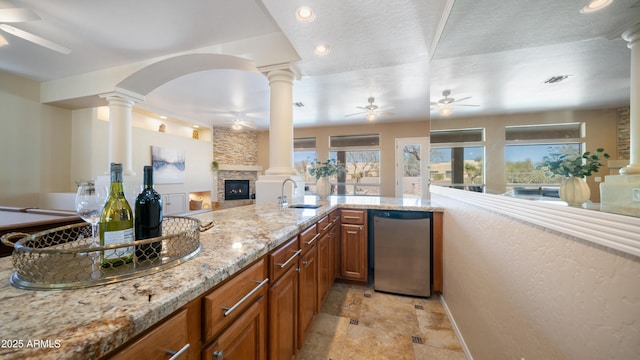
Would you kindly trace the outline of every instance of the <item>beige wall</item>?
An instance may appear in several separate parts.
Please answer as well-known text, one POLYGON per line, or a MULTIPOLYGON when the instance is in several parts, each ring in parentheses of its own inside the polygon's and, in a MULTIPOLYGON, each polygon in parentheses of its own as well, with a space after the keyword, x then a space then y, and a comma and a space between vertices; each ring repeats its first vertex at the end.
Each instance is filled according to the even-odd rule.
POLYGON ((38 207, 38 194, 43 191, 50 192, 69 191, 69 180, 71 157, 71 111, 39 103, 40 90, 39 83, 0 71, 0 150, 0 204, 7 206, 38 207))
MULTIPOLYGON (((380 161, 381 179, 381 196, 390 197, 395 196, 394 168, 395 166, 395 139, 400 138, 425 137, 429 137, 429 121, 425 121, 384 123, 370 123, 365 125, 345 126, 318 127, 310 128, 298 128, 294 129, 294 137, 316 137, 316 147, 317 155, 319 160, 327 160, 329 152, 328 145, 329 136, 334 135, 373 134, 380 133, 380 143, 381 157, 380 161)), ((269 155, 269 141, 268 132, 261 132, 258 137, 259 143, 258 159, 259 163, 264 169, 268 169, 269 155)))
MULTIPOLYGON (((506 186, 504 178, 504 152, 505 138, 504 127, 510 125, 524 125, 586 122, 586 137, 585 141, 587 149, 592 152, 596 149, 602 147, 611 155, 611 159, 615 159, 617 155, 617 134, 616 127, 617 114, 616 109, 607 109, 603 110, 577 111, 562 111, 526 114, 516 114, 496 116, 476 117, 453 119, 440 119, 431 121, 431 130, 475 128, 486 128, 486 160, 485 167, 487 192, 499 194, 506 192, 506 186)), ((593 181, 595 176, 591 176, 587 180, 592 194, 591 201, 600 202, 599 185, 593 181)), ((604 177, 608 173, 608 169, 604 168, 596 175, 604 177)))
POLYGON ((491 359, 640 359, 640 258, 525 223, 443 195, 432 194, 432 200, 446 209, 444 215, 444 298, 471 354, 476 360, 491 359))

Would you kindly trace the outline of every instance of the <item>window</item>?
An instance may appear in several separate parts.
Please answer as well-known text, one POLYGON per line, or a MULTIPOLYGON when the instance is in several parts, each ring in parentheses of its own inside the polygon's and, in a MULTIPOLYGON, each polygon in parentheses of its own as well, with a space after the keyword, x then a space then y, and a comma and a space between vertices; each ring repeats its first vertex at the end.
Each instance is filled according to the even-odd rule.
POLYGON ((507 186, 511 188, 517 185, 537 185, 560 184, 563 178, 559 177, 550 178, 544 176, 544 170, 536 170, 537 164, 541 162, 543 157, 549 155, 550 152, 571 153, 580 154, 580 143, 550 143, 546 144, 524 145, 509 145, 505 146, 505 173, 507 186))
POLYGON ((558 177, 553 178, 545 177, 543 170, 536 170, 536 166, 541 162, 543 157, 552 152, 572 153, 581 154, 581 139, 584 133, 584 123, 567 123, 563 124, 556 124, 521 126, 505 126, 505 137, 506 143, 504 152, 505 166, 505 180, 509 189, 531 186, 539 189, 543 185, 559 185, 562 179, 558 177))
POLYGON ((329 157, 343 163, 347 169, 347 173, 330 180, 337 185, 337 194, 342 195, 380 195, 380 161, 379 138, 379 134, 371 134, 369 135, 361 135, 331 136, 329 140, 330 148, 329 157))
POLYGON ((317 158, 316 149, 316 137, 311 137, 309 138, 294 138, 294 166, 299 176, 303 177, 305 183, 315 183, 315 179, 307 172, 308 165, 317 158))
POLYGON ((430 167, 430 179, 432 184, 436 185, 457 187, 475 191, 483 191, 484 185, 484 129, 462 129, 454 130, 431 131, 430 167))

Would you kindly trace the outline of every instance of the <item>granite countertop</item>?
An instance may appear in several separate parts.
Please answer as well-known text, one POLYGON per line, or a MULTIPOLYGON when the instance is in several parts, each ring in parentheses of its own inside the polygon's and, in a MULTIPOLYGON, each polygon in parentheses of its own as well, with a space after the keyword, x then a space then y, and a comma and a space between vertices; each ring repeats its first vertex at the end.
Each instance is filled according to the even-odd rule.
MULTIPOLYGON (((0 359, 59 359, 63 358, 76 359, 97 358, 107 354, 254 261, 272 250, 334 209, 340 207, 371 209, 394 209, 432 211, 439 212, 444 210, 428 201, 414 199, 345 196, 333 197, 317 202, 323 206, 316 209, 281 209, 275 203, 246 206, 193 215, 204 223, 213 221, 216 226, 200 234, 202 249, 193 259, 179 265, 157 273, 117 283, 74 290, 41 291, 16 289, 7 281, 13 272, 11 257, 0 258, 0 300, 2 304, 0 311, 0 359)), ((316 197, 305 196, 304 203, 316 203, 316 197)))

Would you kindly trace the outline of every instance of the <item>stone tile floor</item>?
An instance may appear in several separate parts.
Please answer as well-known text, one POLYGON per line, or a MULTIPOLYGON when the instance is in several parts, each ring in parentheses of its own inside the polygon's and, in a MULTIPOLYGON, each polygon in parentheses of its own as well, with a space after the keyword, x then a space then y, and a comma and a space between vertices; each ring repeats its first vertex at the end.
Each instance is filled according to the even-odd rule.
POLYGON ((332 288, 321 311, 315 318, 304 345, 298 356, 298 360, 346 360, 409 359, 462 360, 466 359, 450 322, 437 296, 427 299, 376 292, 370 287, 336 283, 332 288))

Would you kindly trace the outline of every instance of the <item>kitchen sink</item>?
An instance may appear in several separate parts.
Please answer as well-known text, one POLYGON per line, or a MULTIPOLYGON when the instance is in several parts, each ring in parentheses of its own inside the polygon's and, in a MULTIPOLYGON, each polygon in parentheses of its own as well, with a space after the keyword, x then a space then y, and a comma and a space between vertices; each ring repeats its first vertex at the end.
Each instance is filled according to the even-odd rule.
POLYGON ((294 208, 311 209, 316 209, 322 206, 323 205, 313 204, 295 204, 287 206, 290 208, 294 208))

